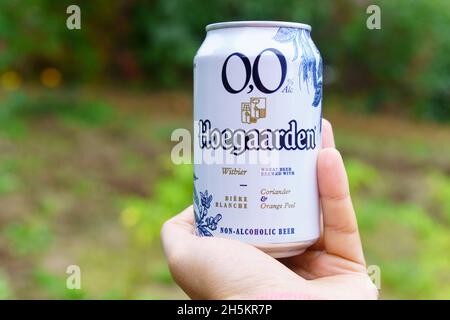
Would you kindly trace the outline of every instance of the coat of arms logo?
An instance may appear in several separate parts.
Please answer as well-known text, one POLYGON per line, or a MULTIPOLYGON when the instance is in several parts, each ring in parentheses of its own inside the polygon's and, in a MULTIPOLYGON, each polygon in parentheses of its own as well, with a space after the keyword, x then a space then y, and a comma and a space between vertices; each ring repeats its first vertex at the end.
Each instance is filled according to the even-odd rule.
POLYGON ((256 123, 258 119, 265 118, 267 113, 266 110, 266 98, 258 97, 252 97, 249 102, 241 102, 241 122, 251 124, 256 123))

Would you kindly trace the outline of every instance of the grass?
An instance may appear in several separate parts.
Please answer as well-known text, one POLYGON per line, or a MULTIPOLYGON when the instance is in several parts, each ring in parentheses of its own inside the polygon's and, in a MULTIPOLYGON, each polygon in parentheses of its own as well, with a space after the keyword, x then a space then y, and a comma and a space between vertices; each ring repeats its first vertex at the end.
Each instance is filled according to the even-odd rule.
MULTIPOLYGON (((164 260, 159 241, 159 229, 164 220, 191 203, 192 166, 175 166, 170 163, 170 134, 175 127, 191 128, 191 97, 181 92, 154 93, 148 94, 97 89, 61 92, 16 93, 0 98, 0 267, 0 298, 98 298, 103 299, 126 298, 147 299, 186 298, 185 294, 173 283, 164 260), (72 291, 65 288, 66 268, 73 263, 81 267, 82 291, 72 291)), ((415 122, 397 117, 354 114, 341 109, 339 100, 326 101, 325 116, 333 122, 337 147, 343 152, 368 263, 380 266, 382 275, 382 298, 450 298, 450 287, 448 253, 450 246, 450 127, 415 122)))

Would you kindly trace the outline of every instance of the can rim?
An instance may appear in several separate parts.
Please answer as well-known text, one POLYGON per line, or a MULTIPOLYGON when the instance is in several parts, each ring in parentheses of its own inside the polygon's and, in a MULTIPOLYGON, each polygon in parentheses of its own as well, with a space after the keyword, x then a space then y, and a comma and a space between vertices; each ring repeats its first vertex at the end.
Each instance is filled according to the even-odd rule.
POLYGON ((274 21, 231 21, 229 22, 220 22, 216 23, 208 24, 205 29, 207 32, 213 30, 226 28, 247 27, 288 27, 292 28, 305 29, 311 32, 311 26, 307 24, 294 22, 274 21))

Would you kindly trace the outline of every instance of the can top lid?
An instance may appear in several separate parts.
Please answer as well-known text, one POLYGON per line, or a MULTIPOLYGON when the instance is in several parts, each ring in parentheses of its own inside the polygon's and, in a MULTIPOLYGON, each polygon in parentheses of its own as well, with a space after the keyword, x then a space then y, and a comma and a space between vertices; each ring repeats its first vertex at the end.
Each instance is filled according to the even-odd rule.
POLYGON ((232 21, 230 22, 223 22, 208 24, 205 29, 207 31, 225 28, 246 27, 280 27, 297 28, 302 29, 311 30, 311 26, 306 24, 293 22, 273 21, 232 21))

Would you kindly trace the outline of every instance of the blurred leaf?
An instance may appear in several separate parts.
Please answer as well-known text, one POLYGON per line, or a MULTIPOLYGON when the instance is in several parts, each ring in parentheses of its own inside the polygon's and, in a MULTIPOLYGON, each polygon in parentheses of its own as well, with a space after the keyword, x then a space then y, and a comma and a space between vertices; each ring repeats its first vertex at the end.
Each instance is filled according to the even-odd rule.
POLYGON ((349 159, 345 161, 346 168, 348 176, 351 192, 357 192, 364 188, 368 188, 375 184, 379 181, 379 175, 375 168, 359 160, 355 159, 349 159))
POLYGON ((12 293, 8 278, 4 272, 0 269, 0 300, 12 299, 12 293))
POLYGON ((45 251, 51 244, 53 237, 51 230, 47 225, 41 224, 36 224, 32 223, 28 224, 13 223, 5 227, 4 233, 12 248, 14 253, 20 255, 36 254, 45 251))
POLYGON ((8 193, 13 191, 17 189, 19 185, 19 181, 18 180, 13 174, 9 173, 4 173, 0 172, 0 194, 4 193, 8 193))
POLYGON ((173 284, 174 282, 167 265, 166 263, 162 264, 159 264, 155 265, 151 271, 151 279, 157 283, 166 284, 173 284))
POLYGON ((86 294, 84 290, 80 289, 81 290, 75 289, 74 290, 66 288, 66 279, 63 277, 57 276, 47 271, 41 269, 37 269, 33 272, 33 276, 37 286, 45 293, 48 298, 53 299, 81 299, 86 298, 86 294))
POLYGON ((121 214, 121 220, 123 225, 128 229, 132 236, 138 244, 145 245, 151 243, 159 238, 160 229, 164 221, 171 217, 174 213, 180 211, 192 203, 192 178, 193 172, 192 166, 188 165, 182 165, 176 166, 168 164, 169 174, 165 176, 155 183, 154 192, 153 196, 149 199, 133 197, 124 200, 124 208, 121 214))
POLYGON ((32 96, 24 92, 16 92, 8 95, 1 105, 0 110, 0 124, 5 123, 3 127, 0 126, 0 130, 4 131, 14 129, 25 121, 37 118, 42 118, 51 116, 60 118, 66 121, 93 126, 105 125, 113 121, 116 117, 115 110, 106 102, 95 100, 81 100, 75 93, 69 92, 62 92, 58 94, 52 94, 44 92, 36 96, 32 96))
POLYGON ((429 195, 430 197, 431 207, 437 207, 439 210, 444 220, 446 221, 447 225, 450 225, 450 177, 447 176, 439 172, 435 171, 429 174, 427 178, 429 195))

